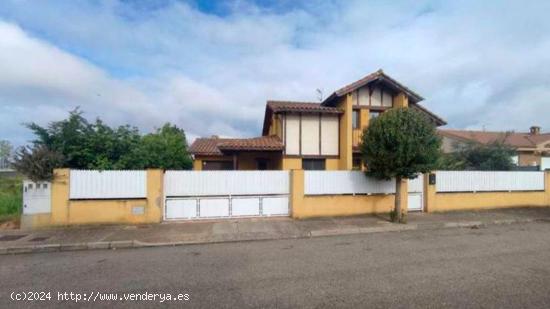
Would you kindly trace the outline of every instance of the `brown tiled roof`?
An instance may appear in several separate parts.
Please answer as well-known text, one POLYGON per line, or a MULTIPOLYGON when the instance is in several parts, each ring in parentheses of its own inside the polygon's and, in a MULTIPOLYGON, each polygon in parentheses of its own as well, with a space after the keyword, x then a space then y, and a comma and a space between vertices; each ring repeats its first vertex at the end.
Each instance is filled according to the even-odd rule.
POLYGON ((483 144, 488 144, 494 142, 501 142, 509 146, 516 148, 535 148, 539 144, 550 140, 550 133, 537 134, 535 135, 523 132, 506 132, 484 131, 457 130, 451 129, 441 129, 437 131, 441 134, 440 135, 463 140, 477 142, 483 144))
POLYGON ((335 107, 322 106, 321 103, 309 102, 286 101, 282 101, 268 100, 267 103, 267 108, 272 110, 274 113, 281 112, 300 112, 305 113, 309 112, 316 113, 322 113, 339 114, 343 113, 343 110, 335 107))
POLYGON ((361 79, 356 81, 337 90, 323 101, 323 105, 329 104, 334 98, 342 96, 362 87, 367 84, 374 81, 384 81, 393 87, 402 91, 406 93, 409 97, 413 99, 412 101, 417 102, 424 100, 422 97, 386 74, 381 69, 377 71, 366 76, 361 79))
POLYGON ((197 155, 222 156, 224 151, 234 150, 249 151, 281 151, 285 147, 279 137, 275 136, 263 136, 261 137, 236 139, 232 138, 220 138, 216 137, 208 138, 197 138, 190 147, 190 153, 197 155))

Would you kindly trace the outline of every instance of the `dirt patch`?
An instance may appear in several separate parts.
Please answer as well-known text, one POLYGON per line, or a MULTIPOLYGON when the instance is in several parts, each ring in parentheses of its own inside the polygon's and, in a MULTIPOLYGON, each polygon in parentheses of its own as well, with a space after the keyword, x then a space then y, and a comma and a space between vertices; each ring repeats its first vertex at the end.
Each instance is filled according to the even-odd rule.
POLYGON ((10 220, 2 222, 0 222, 0 230, 10 230, 19 229, 20 225, 19 220, 17 220, 13 219, 15 220, 10 220))

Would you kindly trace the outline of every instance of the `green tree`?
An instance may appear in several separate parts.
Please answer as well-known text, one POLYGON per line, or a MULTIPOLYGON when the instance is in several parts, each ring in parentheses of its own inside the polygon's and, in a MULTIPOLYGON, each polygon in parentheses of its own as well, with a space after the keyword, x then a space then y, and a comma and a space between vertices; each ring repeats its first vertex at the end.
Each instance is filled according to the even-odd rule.
POLYGON ((435 130, 435 126, 422 114, 412 109, 406 108, 390 109, 379 117, 373 119, 363 133, 360 147, 363 159, 367 166, 367 175, 373 176, 378 179, 389 180, 395 177, 396 183, 396 191, 395 206, 392 216, 392 221, 406 222, 406 215, 401 209, 401 201, 400 196, 402 179, 409 179, 416 178, 419 173, 426 173, 435 168, 440 154, 441 141, 435 130))
MULTIPOLYGON (((33 143, 34 147, 28 147, 20 150, 16 160, 27 160, 33 156, 44 156, 46 149, 54 154, 59 154, 59 157, 55 156, 54 165, 50 162, 42 161, 47 168, 65 167, 79 169, 137 169, 154 168, 177 169, 191 169, 192 161, 187 149, 188 147, 184 131, 174 125, 167 124, 153 133, 141 136, 137 128, 127 125, 114 128, 107 125, 98 118, 94 122, 90 122, 84 118, 80 110, 76 109, 69 113, 69 118, 54 122, 45 127, 32 123, 25 125, 37 136, 33 143), (40 153, 34 154, 35 150, 40 153)), ((20 162, 20 167, 30 162, 20 162)))
POLYGON ((11 143, 9 141, 5 140, 0 140, 0 159, 5 158, 7 159, 11 157, 13 153, 13 147, 11 143))
POLYGON ((192 160, 187 149, 188 147, 185 134, 183 130, 167 122, 162 128, 156 130, 156 132, 148 134, 142 137, 140 145, 133 154, 125 159, 133 164, 151 168, 174 169, 191 169, 192 165, 192 160))
POLYGON ((488 144, 481 144, 472 142, 455 146, 455 152, 445 155, 446 160, 441 160, 439 169, 454 170, 496 170, 500 171, 511 170, 514 166, 512 158, 516 153, 514 149, 499 141, 488 144))

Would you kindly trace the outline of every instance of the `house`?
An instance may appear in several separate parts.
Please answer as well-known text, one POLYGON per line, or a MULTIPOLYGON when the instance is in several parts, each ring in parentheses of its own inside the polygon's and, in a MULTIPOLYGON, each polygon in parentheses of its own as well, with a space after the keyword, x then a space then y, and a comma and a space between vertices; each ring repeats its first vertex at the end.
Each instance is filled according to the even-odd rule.
POLYGON ((437 126, 446 125, 445 121, 419 104, 423 99, 422 97, 383 72, 379 70, 334 92, 322 102, 267 101, 263 125, 262 136, 251 138, 228 139, 215 136, 208 138, 199 138, 191 145, 190 150, 194 157, 194 170, 286 170, 293 169, 316 170, 348 170, 361 168, 359 146, 363 129, 368 126, 370 119, 377 117, 387 109, 405 107, 413 108, 424 114, 437 126))
POLYGON ((499 142, 509 146, 516 150, 516 156, 513 157, 514 162, 519 166, 528 166, 540 168, 542 170, 550 168, 550 133, 541 133, 539 126, 532 126, 528 132, 499 132, 441 129, 437 131, 442 137, 442 151, 447 153, 452 152, 465 143, 472 142, 486 145, 495 142, 499 142))

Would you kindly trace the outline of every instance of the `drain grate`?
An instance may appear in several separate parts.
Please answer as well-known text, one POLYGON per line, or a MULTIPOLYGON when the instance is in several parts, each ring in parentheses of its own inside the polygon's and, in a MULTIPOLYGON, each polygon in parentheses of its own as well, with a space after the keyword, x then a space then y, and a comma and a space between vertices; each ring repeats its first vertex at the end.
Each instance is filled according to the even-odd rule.
POLYGON ((22 238, 28 235, 2 235, 4 236, 0 236, 0 241, 14 241, 22 238))

